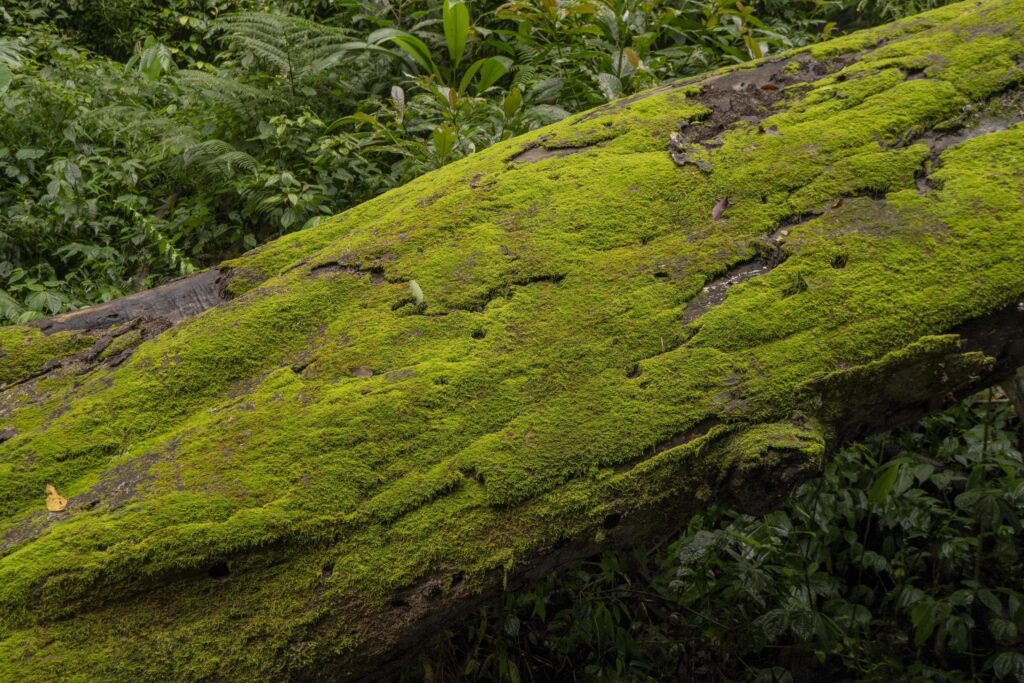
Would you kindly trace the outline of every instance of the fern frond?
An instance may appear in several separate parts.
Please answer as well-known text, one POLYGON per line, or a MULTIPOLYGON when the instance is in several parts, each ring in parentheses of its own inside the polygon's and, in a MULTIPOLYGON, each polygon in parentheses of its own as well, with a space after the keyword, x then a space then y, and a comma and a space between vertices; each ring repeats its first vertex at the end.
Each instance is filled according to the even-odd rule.
POLYGON ((242 83, 236 79, 213 74, 204 71, 184 69, 178 71, 175 76, 176 81, 186 89, 200 93, 205 97, 220 104, 238 109, 244 112, 252 101, 267 101, 275 99, 274 95, 265 90, 242 83))
POLYGON ((277 75, 289 77, 315 75, 335 66, 352 54, 366 52, 365 43, 353 41, 353 36, 344 29, 319 24, 299 17, 269 12, 238 12, 227 15, 216 22, 215 26, 232 49, 250 54, 254 58, 270 66, 277 75))
POLYGON ((248 51, 256 58, 274 67, 281 75, 287 75, 291 70, 290 55, 284 48, 254 36, 237 35, 233 37, 233 42, 236 49, 241 48, 248 51))
POLYGON ((22 53, 24 49, 18 40, 12 39, 0 38, 0 64, 4 64, 10 67, 16 67, 20 65, 23 59, 22 53))
POLYGON ((225 170, 229 175, 233 175, 236 168, 246 172, 256 174, 259 169, 259 165, 256 159, 247 153, 237 150, 231 150, 216 157, 213 162, 225 170))

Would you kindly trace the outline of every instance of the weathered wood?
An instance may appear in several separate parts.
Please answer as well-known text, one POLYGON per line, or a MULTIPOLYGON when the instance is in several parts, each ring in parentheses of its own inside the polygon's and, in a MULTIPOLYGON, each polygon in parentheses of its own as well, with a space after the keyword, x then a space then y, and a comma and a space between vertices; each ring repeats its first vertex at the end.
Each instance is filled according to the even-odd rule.
POLYGON ((155 288, 113 300, 107 303, 82 309, 45 319, 36 324, 43 332, 52 333, 62 331, 104 329, 140 318, 155 318, 174 323, 197 314, 224 301, 222 286, 225 276, 216 268, 175 280, 155 288))
POLYGON ((1024 67, 1024 0, 967 2, 769 61, 659 88, 485 150, 326 222, 164 289, 28 326, 0 328, 0 680, 334 680, 390 676, 403 653, 495 592, 601 548, 663 534, 708 503, 728 497, 754 512, 769 508, 839 443, 900 424, 1009 376, 1024 360, 1024 67), (64 511, 47 512, 43 488, 50 483, 69 501, 64 511))

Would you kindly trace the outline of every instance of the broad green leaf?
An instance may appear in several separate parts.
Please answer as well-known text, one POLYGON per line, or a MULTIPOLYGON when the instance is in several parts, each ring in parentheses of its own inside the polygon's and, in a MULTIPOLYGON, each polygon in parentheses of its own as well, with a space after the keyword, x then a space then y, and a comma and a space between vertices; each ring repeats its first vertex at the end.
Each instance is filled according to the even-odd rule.
POLYGON ((504 99, 502 103, 502 109, 506 118, 512 118, 519 109, 522 103, 522 92, 517 86, 513 86, 504 99))
POLYGON ((475 76, 479 75, 476 85, 477 94, 481 93, 492 85, 506 73, 512 64, 510 59, 502 57, 490 57, 475 61, 466 71, 459 84, 459 92, 464 93, 475 76))
POLYGON ((931 635, 937 625, 935 603, 929 600, 917 603, 911 610, 911 620, 915 629, 915 644, 920 647, 931 635))
POLYGON ((1024 654, 1016 652, 1009 651, 1001 653, 994 658, 992 666, 994 674, 1001 678, 1007 678, 1013 673, 1019 680, 1024 677, 1024 654))
POLYGON ((13 73, 9 67, 4 64, 0 64, 0 94, 4 93, 8 90, 10 85, 13 80, 13 73))
POLYGON ((885 468, 872 485, 868 493, 868 500, 874 504, 878 504, 885 500, 894 488, 900 471, 900 465, 893 465, 885 468))
POLYGON ((444 32, 449 55, 456 68, 461 61, 467 42, 469 26, 469 12, 465 3, 460 0, 453 2, 449 0, 444 0, 443 13, 444 32))
POLYGON ((434 150, 439 164, 444 165, 447 161, 449 156, 454 148, 458 135, 454 128, 450 126, 443 126, 435 129, 432 135, 434 146, 434 150))
POLYGON ((503 57, 491 57, 486 59, 481 67, 476 87, 478 93, 485 91, 509 71, 511 60, 503 57))
POLYGON ((482 66, 484 61, 489 58, 485 58, 476 61, 467 69, 460 81, 458 90, 460 93, 464 93, 475 76, 482 66))
POLYGON ((161 65, 155 50, 147 49, 143 53, 140 63, 140 71, 148 80, 157 80, 161 72, 161 65))
POLYGON ((440 78, 440 73, 435 64, 430 54, 429 49, 423 41, 416 37, 410 34, 393 35, 387 38, 401 49, 429 74, 440 78))

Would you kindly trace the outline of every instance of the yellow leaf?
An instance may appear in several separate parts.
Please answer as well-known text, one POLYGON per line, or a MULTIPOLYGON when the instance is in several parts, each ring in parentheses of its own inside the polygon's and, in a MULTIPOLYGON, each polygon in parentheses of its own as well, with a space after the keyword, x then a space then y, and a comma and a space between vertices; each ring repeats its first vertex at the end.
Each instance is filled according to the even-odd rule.
POLYGON ((68 502, 67 499, 60 495, 52 484, 47 484, 45 488, 46 498, 46 506, 49 511, 54 512, 63 511, 66 507, 68 502))

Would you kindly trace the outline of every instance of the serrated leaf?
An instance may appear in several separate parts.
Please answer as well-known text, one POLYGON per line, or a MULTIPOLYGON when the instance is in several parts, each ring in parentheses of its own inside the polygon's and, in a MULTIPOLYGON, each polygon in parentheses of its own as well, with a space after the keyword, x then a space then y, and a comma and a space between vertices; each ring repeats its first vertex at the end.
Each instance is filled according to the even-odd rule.
POLYGON ((600 90, 605 99, 610 101, 616 99, 621 95, 622 89, 621 81, 615 75, 608 73, 599 73, 596 78, 600 90))
POLYGON ((21 148, 15 154, 15 158, 19 160, 31 160, 40 158, 45 154, 45 150, 34 148, 21 148))

